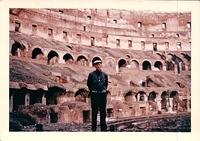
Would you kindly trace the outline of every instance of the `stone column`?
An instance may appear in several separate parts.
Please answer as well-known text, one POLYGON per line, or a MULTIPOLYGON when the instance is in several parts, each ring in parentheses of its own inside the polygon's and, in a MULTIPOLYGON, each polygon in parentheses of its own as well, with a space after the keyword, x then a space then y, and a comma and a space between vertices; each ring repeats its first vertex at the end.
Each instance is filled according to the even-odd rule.
POLYGON ((148 99, 147 95, 144 95, 144 102, 147 102, 148 100, 148 99))
POLYGON ((186 89, 187 93, 187 112, 190 112, 191 111, 190 107, 190 103, 191 97, 190 98, 189 93, 186 89))
POLYGON ((139 70, 142 70, 142 65, 139 65, 139 70))
POLYGON ((178 74, 178 69, 176 64, 174 64, 174 73, 177 74, 178 74))
POLYGON ((9 105, 9 112, 13 112, 13 94, 10 94, 9 105))
POLYGON ((164 71, 168 70, 166 69, 166 65, 163 65, 163 71, 164 71))
POLYGON ((119 71, 118 65, 116 65, 116 73, 120 72, 119 71))
POLYGON ((31 105, 30 104, 30 95, 31 94, 27 93, 25 95, 25 106, 31 105))
POLYGON ((188 71, 189 69, 188 64, 189 63, 185 64, 185 70, 188 71))
POLYGON ((20 50, 21 49, 17 48, 17 56, 20 57, 21 53, 20 55, 20 50))
POLYGON ((161 111, 161 99, 156 99, 156 100, 158 111, 161 111))
POLYGON ((138 94, 137 97, 137 102, 139 102, 140 98, 140 94, 138 94))
POLYGON ((65 60, 61 57, 59 57, 58 63, 65 64, 65 60))
POLYGON ((90 61, 89 66, 92 67, 92 62, 91 63, 90 61))
POLYGON ((182 62, 179 62, 179 67, 181 72, 183 70, 182 66, 182 62))
POLYGON ((42 96, 42 104, 45 105, 46 105, 46 101, 45 92, 42 96))
POLYGON ((172 112, 173 102, 173 98, 169 98, 168 105, 168 112, 171 113, 172 112))

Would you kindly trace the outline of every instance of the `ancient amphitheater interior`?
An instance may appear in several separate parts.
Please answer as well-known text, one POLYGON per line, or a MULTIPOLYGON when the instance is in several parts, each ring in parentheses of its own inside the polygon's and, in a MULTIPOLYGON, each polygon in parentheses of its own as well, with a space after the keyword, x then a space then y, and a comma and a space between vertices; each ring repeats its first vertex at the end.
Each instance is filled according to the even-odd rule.
POLYGON ((9 53, 10 65, 9 99, 10 125, 16 125, 14 118, 29 119, 26 124, 31 121, 35 124, 72 123, 90 123, 91 119, 91 113, 90 100, 86 83, 88 74, 94 70, 91 63, 94 58, 100 58, 103 62, 103 70, 109 75, 109 86, 107 94, 108 98, 107 105, 107 121, 113 121, 121 118, 130 117, 141 117, 157 115, 175 114, 185 112, 190 114, 191 108, 191 12, 164 12, 142 11, 111 9, 17 9, 11 8, 9 11, 9 53))

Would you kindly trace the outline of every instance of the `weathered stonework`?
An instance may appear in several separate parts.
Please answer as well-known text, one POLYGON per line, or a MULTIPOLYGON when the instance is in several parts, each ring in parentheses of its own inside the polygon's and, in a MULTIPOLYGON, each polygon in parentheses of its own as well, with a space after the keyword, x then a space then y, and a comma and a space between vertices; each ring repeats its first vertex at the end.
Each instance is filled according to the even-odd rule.
POLYGON ((89 122, 91 118, 91 114, 90 101, 86 84, 88 74, 93 70, 91 61, 98 56, 103 62, 103 70, 109 74, 109 85, 107 114, 108 120, 131 116, 156 115, 154 114, 185 112, 190 112, 191 102, 191 13, 157 13, 153 12, 104 9, 10 9, 10 112, 18 111, 26 113, 35 118, 38 123, 68 123, 73 122, 80 123, 89 122))

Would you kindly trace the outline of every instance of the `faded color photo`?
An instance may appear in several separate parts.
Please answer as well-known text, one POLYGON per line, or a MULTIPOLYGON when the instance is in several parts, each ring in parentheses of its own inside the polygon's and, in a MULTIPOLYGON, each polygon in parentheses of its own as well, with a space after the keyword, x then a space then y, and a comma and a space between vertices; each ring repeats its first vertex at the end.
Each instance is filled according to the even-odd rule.
POLYGON ((40 131, 91 132, 96 115, 97 125, 95 131, 101 131, 100 127, 105 118, 106 124, 103 131, 122 132, 191 132, 191 12, 170 12, 146 11, 119 9, 29 9, 11 8, 9 11, 9 60, 10 73, 9 86, 9 131, 40 131), (106 80, 97 73, 91 81, 90 86, 87 85, 88 77, 91 72, 95 71, 95 63, 100 63, 101 71, 105 72, 106 80), (95 99, 95 102, 90 102, 93 95, 101 96, 106 94, 103 110, 100 103, 99 109, 94 111, 94 104, 98 103, 100 98, 95 99), (105 87, 101 82, 106 82, 105 87))

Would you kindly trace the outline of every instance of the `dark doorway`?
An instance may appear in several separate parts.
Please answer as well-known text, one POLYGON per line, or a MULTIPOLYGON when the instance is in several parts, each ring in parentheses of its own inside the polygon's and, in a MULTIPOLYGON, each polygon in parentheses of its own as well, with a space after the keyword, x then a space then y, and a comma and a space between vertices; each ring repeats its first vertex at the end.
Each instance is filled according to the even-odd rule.
POLYGON ((25 46, 22 44, 16 41, 15 41, 12 46, 11 50, 11 54, 14 56, 18 56, 22 55, 20 54, 22 50, 23 52, 25 50, 25 46), (19 52, 16 50, 20 49, 20 52, 19 52))
POLYGON ((161 98, 161 109, 165 109, 166 110, 167 109, 167 105, 168 99, 169 98, 167 92, 165 90, 163 93, 162 91, 161 98))
POLYGON ((90 111, 83 111, 83 123, 91 122, 90 121, 90 111))
POLYGON ((59 55, 58 54, 58 53, 52 50, 48 53, 48 64, 50 64, 50 60, 54 58, 55 57, 58 59, 54 59, 56 60, 51 63, 54 64, 58 62, 59 55))
POLYGON ((154 67, 160 69, 158 70, 163 70, 163 66, 161 62, 160 61, 156 61, 154 65, 154 67))
POLYGON ((69 62, 68 61, 70 62, 74 60, 71 54, 67 53, 63 56, 63 60, 64 58, 65 62, 69 62))
POLYGON ((127 63, 126 60, 122 59, 120 59, 118 63, 119 68, 124 67, 126 67, 127 63))
POLYGON ((171 61, 167 61, 166 64, 166 69, 169 71, 173 71, 174 69, 174 65, 171 61))
POLYGON ((83 66, 87 66, 88 65, 88 61, 86 57, 82 55, 80 55, 77 59, 78 64, 83 66))
POLYGON ((108 117, 113 117, 113 108, 108 108, 107 111, 107 117, 110 118, 108 117))
POLYGON ((151 65, 149 61, 144 61, 143 64, 143 70, 151 70, 151 65))
POLYGON ((154 103, 156 98, 156 94, 153 90, 153 92, 150 92, 148 98, 149 101, 154 101, 154 103))
POLYGON ((35 48, 32 52, 32 59, 40 59, 38 57, 39 55, 43 55, 43 53, 41 49, 39 48, 35 48))
POLYGON ((18 111, 19 106, 21 105, 25 105, 25 94, 21 93, 15 93, 17 94, 13 94, 13 111, 18 111))
POLYGON ((50 122, 53 123, 57 123, 58 121, 58 113, 50 113, 50 122))

